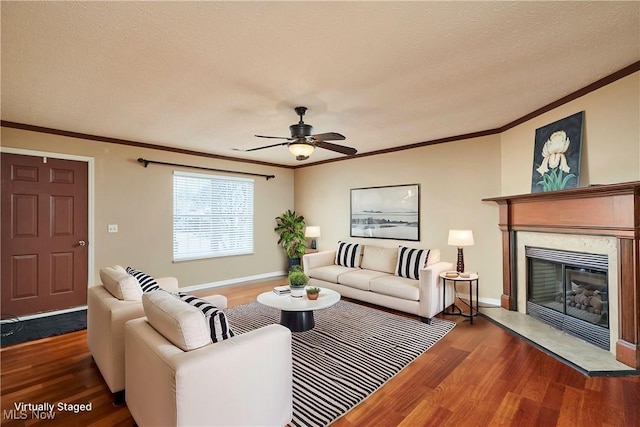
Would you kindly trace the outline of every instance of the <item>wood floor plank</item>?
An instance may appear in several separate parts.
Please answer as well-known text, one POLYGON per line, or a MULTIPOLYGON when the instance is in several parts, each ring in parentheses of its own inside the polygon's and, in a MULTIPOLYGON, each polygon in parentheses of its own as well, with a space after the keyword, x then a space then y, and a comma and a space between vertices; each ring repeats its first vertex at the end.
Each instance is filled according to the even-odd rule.
MULTIPOLYGON (((477 318, 473 325, 459 317, 446 317, 457 322, 456 328, 366 400, 334 423, 331 427, 382 426, 451 426, 463 424, 467 426, 565 426, 580 427, 640 425, 640 377, 587 377, 481 317, 477 318)), ((56 420, 10 420, 3 411, 2 426, 63 426, 130 427, 134 424, 126 405, 114 406, 112 396, 92 359, 86 343, 86 330, 0 349, 1 409, 8 412, 17 403, 59 402, 92 404, 92 411, 82 413, 56 413, 56 420)), ((200 296, 219 293, 228 297, 229 307, 253 302, 258 294, 284 282, 282 278, 233 285, 195 292, 200 296)))

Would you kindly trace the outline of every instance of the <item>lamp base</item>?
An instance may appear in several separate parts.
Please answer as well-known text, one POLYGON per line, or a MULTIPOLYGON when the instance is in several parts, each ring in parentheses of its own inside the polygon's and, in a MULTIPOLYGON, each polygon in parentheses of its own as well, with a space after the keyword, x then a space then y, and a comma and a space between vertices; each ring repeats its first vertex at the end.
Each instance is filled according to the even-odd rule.
POLYGON ((316 240, 317 239, 312 239, 311 242, 311 249, 317 249, 316 240))
POLYGON ((462 247, 458 247, 457 262, 456 271, 460 273, 464 272, 464 264, 463 249, 462 247))

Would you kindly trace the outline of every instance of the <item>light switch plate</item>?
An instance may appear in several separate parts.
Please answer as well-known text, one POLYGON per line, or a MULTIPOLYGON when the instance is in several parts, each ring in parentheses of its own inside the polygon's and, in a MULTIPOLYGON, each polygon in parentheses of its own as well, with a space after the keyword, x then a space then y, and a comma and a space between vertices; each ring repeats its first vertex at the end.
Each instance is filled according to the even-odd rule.
POLYGON ((111 233, 117 233, 118 231, 118 225, 116 224, 112 224, 108 225, 108 232, 111 233))

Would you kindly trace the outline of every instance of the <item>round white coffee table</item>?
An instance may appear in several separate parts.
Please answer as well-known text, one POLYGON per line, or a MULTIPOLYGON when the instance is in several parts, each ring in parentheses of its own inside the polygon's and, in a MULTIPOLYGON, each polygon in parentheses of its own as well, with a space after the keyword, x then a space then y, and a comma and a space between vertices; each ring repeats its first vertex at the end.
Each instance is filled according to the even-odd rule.
POLYGON ((307 331, 314 328, 315 324, 313 311, 330 307, 335 304, 340 300, 340 293, 326 288, 320 288, 320 292, 317 300, 310 300, 305 296, 298 298, 293 297, 289 294, 283 295, 278 295, 271 291, 263 293, 257 296, 257 301, 264 305, 281 310, 281 317, 280 324, 287 327, 294 332, 307 331))

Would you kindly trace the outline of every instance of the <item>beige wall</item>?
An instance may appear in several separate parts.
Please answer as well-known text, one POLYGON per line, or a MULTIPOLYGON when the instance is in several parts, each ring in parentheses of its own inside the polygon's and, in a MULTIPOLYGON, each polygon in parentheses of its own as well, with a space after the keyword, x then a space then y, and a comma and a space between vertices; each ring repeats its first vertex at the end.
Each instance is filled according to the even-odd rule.
POLYGON ((585 111, 580 186, 640 180, 640 73, 635 73, 498 135, 431 146, 399 152, 297 169, 295 173, 295 205, 297 210, 307 218, 309 224, 321 226, 322 236, 318 240, 319 250, 334 248, 337 240, 349 240, 392 247, 402 243, 417 247, 440 248, 444 258, 455 263, 457 249, 447 246, 447 231, 451 228, 468 228, 473 229, 476 245, 465 249, 466 269, 480 273, 480 299, 489 302, 498 302, 502 291, 501 239, 498 227, 498 210, 493 203, 480 202, 482 198, 530 193, 535 129, 580 111, 585 111), (350 189, 354 188, 408 183, 421 183, 421 242, 410 242, 349 238, 350 189))
POLYGON ((640 180, 640 72, 633 74, 533 119, 501 134, 501 155, 502 185, 501 196, 531 193, 531 173, 533 158, 533 144, 536 129, 580 111, 585 111, 583 130, 583 139, 580 178, 580 187, 597 184, 606 184, 640 180))
MULTIPOLYGON (((466 268, 480 274, 480 296, 483 301, 498 302, 502 292, 501 247, 497 206, 480 199, 497 196, 530 193, 535 129, 579 111, 585 111, 585 117, 580 186, 640 180, 640 73, 635 73, 501 134, 297 169, 277 168, 190 156, 11 129, 2 127, 2 146, 71 154, 95 158, 95 234, 93 243, 96 271, 100 266, 118 263, 136 266, 158 276, 171 275, 179 277, 182 286, 232 282, 241 279, 272 275, 283 271, 287 263, 282 250, 276 246, 277 237, 273 231, 275 217, 287 209, 294 208, 305 216, 309 225, 319 225, 323 233, 317 243, 320 250, 334 248, 337 240, 350 240, 385 246, 407 245, 416 247, 439 248, 444 259, 455 262, 456 249, 447 245, 447 233, 449 228, 471 228, 477 245, 465 249, 466 268), (255 179, 255 255, 179 263, 171 263, 172 167, 151 165, 147 170, 135 161, 139 156, 155 160, 277 175, 275 180, 255 179), (421 242, 349 238, 350 188, 415 183, 421 185, 421 242), (119 234, 107 234, 107 224, 119 224, 119 234)), ((95 270, 92 282, 98 280, 95 270)))
POLYGON ((139 148, 6 128, 1 128, 2 150, 13 148, 86 156, 94 159, 94 238, 90 243, 94 252, 94 270, 89 279, 91 285, 99 282, 98 270, 101 266, 118 264, 137 267, 157 277, 172 276, 179 278, 181 287, 212 283, 221 284, 248 278, 266 277, 283 272, 287 266, 283 250, 276 245, 277 235, 273 230, 276 216, 294 206, 293 170, 284 168, 278 168, 177 154, 163 151, 139 148), (174 167, 154 165, 145 168, 135 160, 140 157, 166 162, 276 175, 275 179, 268 180, 255 176, 255 218, 254 255, 172 263, 172 175, 174 167), (108 224, 118 224, 119 233, 107 233, 108 224))
POLYGON ((495 204, 481 202, 482 198, 492 197, 500 193, 500 139, 497 135, 414 149, 382 155, 361 158, 297 169, 295 173, 295 192, 296 210, 305 216, 308 225, 320 225, 322 234, 318 241, 318 250, 334 249, 338 240, 347 240, 382 246, 395 246, 402 244, 412 247, 441 249, 443 259, 456 263, 457 249, 447 245, 448 229, 473 229, 476 246, 464 248, 466 270, 480 272, 480 299, 499 299, 502 285, 500 249, 501 239, 497 225, 498 211, 495 204), (421 237, 419 242, 380 239, 350 238, 349 218, 350 214, 350 189, 365 187, 420 183, 421 199, 421 237))

